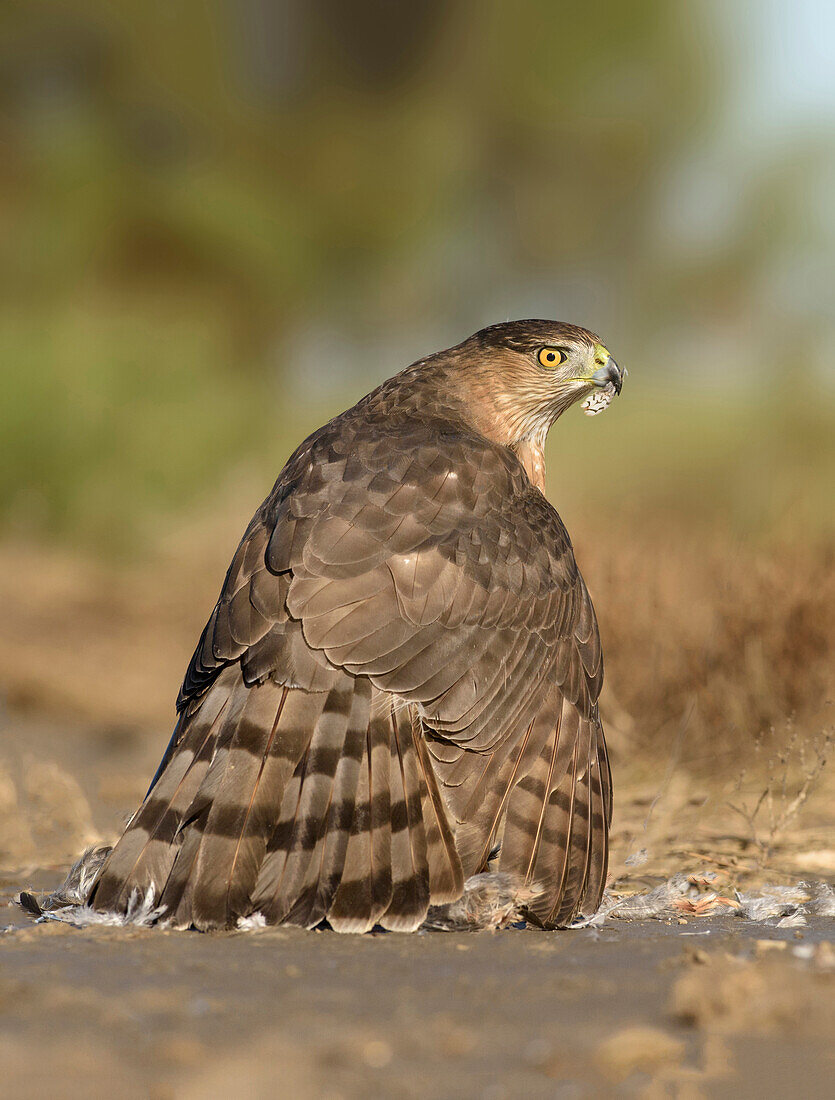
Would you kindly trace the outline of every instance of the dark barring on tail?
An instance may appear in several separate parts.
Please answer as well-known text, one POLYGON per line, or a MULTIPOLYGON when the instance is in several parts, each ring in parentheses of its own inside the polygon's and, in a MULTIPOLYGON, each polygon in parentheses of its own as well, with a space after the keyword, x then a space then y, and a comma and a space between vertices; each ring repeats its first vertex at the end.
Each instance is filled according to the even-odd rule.
POLYGON ((551 321, 520 321, 488 327, 454 348, 414 363, 309 437, 293 454, 245 533, 182 683, 174 734, 150 790, 95 878, 87 903, 96 910, 125 914, 138 897, 150 898, 161 922, 204 930, 236 926, 241 920, 312 927, 326 920, 337 931, 415 930, 433 907, 461 899, 466 878, 483 870, 498 846, 498 872, 527 898, 531 918, 547 927, 564 926, 597 910, 606 876, 612 781, 597 704, 604 671, 597 622, 564 525, 544 494, 544 442, 550 426, 570 405, 597 392, 619 393, 623 374, 594 335, 574 326, 551 321))

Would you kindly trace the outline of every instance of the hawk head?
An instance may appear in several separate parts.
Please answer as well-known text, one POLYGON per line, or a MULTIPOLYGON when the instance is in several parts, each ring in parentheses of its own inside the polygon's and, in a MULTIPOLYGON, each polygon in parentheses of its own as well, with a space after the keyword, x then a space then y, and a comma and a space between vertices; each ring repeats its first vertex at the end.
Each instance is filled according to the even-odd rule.
POLYGON ((484 431, 485 421, 492 423, 489 434, 511 445, 525 439, 542 438, 557 418, 575 402, 582 399, 588 413, 600 412, 613 396, 620 393, 625 374, 596 336, 585 329, 566 323, 547 320, 523 320, 493 325, 478 332, 453 350, 463 388, 471 394, 477 419, 484 431))

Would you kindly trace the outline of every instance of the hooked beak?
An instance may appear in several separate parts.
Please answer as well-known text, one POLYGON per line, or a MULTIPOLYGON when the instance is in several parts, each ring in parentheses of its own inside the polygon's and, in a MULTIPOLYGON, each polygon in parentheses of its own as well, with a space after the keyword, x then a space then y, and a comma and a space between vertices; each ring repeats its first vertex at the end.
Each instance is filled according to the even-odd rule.
POLYGON ((615 390, 616 394, 620 395, 622 387, 623 381, 626 374, 626 370, 621 370, 613 359, 609 357, 604 365, 591 376, 591 381, 597 386, 602 388, 611 383, 615 390))

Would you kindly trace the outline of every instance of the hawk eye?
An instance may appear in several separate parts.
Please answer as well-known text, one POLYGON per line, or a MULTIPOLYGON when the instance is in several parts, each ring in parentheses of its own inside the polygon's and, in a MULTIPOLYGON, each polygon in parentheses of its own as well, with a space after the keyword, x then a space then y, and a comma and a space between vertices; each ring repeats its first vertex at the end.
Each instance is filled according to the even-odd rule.
POLYGON ((554 368, 566 361, 567 355, 564 350, 553 347, 543 347, 538 354, 538 360, 541 365, 548 368, 554 368))

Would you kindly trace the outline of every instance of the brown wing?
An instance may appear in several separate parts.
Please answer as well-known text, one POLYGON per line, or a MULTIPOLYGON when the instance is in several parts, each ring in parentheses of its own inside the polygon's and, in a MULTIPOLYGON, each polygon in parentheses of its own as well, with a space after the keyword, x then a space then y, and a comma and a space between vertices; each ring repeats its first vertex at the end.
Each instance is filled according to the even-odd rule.
POLYGON ((481 869, 505 820, 502 865, 547 887, 537 913, 543 920, 565 922, 579 909, 596 908, 605 875, 605 834, 610 811, 608 765, 597 710, 603 665, 596 620, 563 523, 510 452, 443 420, 415 417, 395 422, 377 420, 361 407, 318 432, 296 452, 243 538, 183 684, 180 707, 199 697, 224 665, 239 661, 247 684, 263 680, 318 691, 332 688, 339 669, 368 678, 378 688, 416 705, 433 762, 457 825, 456 840, 466 874, 481 869))
POLYGON ((299 450, 249 527, 232 562, 222 592, 187 671, 179 702, 181 708, 206 688, 222 666, 240 660, 247 683, 269 677, 292 686, 324 691, 336 666, 369 677, 376 686, 420 704, 426 724, 474 750, 490 749, 504 737, 515 712, 555 683, 569 701, 590 714, 599 693, 602 671, 599 639, 590 600, 575 563, 569 537, 555 510, 530 483, 514 456, 480 438, 418 422, 390 430, 364 420, 351 431, 322 431, 299 450))

